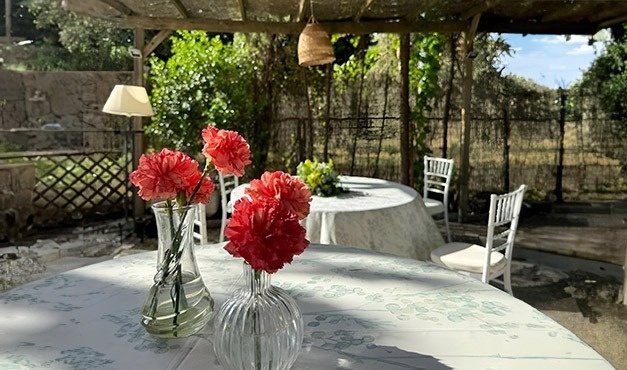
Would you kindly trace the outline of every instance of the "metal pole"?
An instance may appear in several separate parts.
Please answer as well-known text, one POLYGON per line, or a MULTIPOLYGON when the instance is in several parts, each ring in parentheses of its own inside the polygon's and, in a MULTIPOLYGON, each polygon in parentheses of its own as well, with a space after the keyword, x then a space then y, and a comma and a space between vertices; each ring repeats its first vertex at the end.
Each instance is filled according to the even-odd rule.
POLYGON ((400 134, 401 168, 401 184, 410 185, 410 165, 411 161, 410 156, 410 119, 409 96, 409 61, 410 39, 409 34, 400 34, 400 72, 401 76, 400 95, 400 120, 401 130, 400 134))
POLYGON ((623 288, 622 286, 623 300, 623 304, 627 306, 627 239, 623 239, 623 243, 625 248, 625 262, 623 266, 624 277, 623 288))
POLYGON ((11 0, 5 0, 5 36, 7 40, 7 42, 11 42, 10 41, 12 30, 11 31, 12 26, 11 22, 12 20, 12 11, 11 0))
POLYGON ((462 33, 463 38, 462 53, 464 68, 462 92, 462 98, 461 121, 462 126, 460 175, 458 221, 463 222, 467 220, 469 211, 469 177, 470 167, 469 162, 470 150, 471 116, 471 106, 473 73, 473 59, 475 58, 470 56, 474 46, 474 39, 480 18, 481 12, 473 17, 469 29, 462 33))
MULTIPOLYGON (((133 169, 136 169, 138 165, 140 156, 144 153, 144 149, 143 126, 142 117, 137 116, 133 118, 133 169)), ((139 57, 134 58, 133 84, 139 86, 144 86, 143 74, 144 58, 143 54, 139 57)), ((133 216, 136 220, 143 217, 145 210, 145 203, 134 191, 133 196, 133 216)), ((144 30, 137 28, 134 33, 134 47, 139 50, 143 50, 144 46, 144 30)))

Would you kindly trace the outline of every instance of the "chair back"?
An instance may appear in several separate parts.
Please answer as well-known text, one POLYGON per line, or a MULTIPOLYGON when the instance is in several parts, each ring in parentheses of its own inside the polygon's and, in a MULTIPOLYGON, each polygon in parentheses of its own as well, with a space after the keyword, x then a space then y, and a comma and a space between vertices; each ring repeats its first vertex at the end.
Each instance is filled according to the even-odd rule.
POLYGON ((450 159, 424 156, 424 172, 423 199, 434 198, 429 194, 434 193, 443 194, 443 202, 448 210, 448 195, 453 169, 454 160, 450 159))
POLYGON ((193 235, 193 239, 196 244, 207 244, 208 240, 207 230, 206 209, 206 204, 197 204, 196 208, 197 212, 194 222, 193 235))
POLYGON ((219 182, 221 198, 221 204, 222 214, 221 227, 219 239, 220 243, 224 241, 224 232, 228 216, 232 211, 229 206, 229 200, 231 192, 239 185, 239 178, 233 174, 225 175, 219 172, 219 182))
POLYGON ((509 271, 517 226, 518 226, 520 212, 526 187, 523 183, 516 191, 500 195, 492 194, 490 198, 490 206, 486 242, 485 262, 483 266, 482 281, 487 283, 490 279, 489 274, 490 259, 493 252, 499 252, 503 254, 507 262, 507 270, 509 271))

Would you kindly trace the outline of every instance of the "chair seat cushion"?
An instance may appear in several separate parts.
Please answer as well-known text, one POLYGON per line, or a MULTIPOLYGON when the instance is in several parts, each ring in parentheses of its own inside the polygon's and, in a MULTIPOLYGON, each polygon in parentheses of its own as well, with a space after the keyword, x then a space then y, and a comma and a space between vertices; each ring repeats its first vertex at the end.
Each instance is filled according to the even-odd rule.
MULTIPOLYGON (((480 274, 482 274, 486 248, 482 246, 474 244, 458 242, 452 242, 439 247, 431 252, 431 260, 436 264, 447 267, 451 269, 480 274)), ((496 251, 491 253, 490 262, 490 270, 491 274, 501 271, 506 267, 507 261, 502 253, 496 251)))
POLYGON ((444 212, 444 206, 442 202, 441 201, 425 198, 423 200, 428 214, 431 216, 439 214, 444 212))

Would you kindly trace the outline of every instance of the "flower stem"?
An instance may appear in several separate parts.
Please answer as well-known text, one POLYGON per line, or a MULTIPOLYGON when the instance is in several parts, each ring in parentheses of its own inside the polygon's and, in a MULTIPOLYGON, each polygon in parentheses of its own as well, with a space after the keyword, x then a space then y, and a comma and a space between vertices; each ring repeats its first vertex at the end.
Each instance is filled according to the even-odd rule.
MULTIPOLYGON (((260 333, 261 329, 259 326, 259 313, 257 309, 254 311, 253 318, 254 344, 255 348, 255 370, 262 370, 261 361, 261 342, 260 333)), ((255 288, 257 288, 253 292, 253 294, 258 295, 262 294, 260 288, 261 284, 261 271, 253 268, 253 276, 255 288)))
POLYGON ((209 164, 209 162, 207 162, 203 171, 200 179, 197 183, 192 192, 188 200, 187 199, 187 204, 191 204, 193 201, 196 195, 200 189, 203 181, 210 171, 209 164))
MULTIPOLYGON (((185 306, 185 301, 182 268, 180 259, 182 255, 181 245, 183 237, 182 233, 186 218, 190 209, 189 207, 181 208, 175 210, 173 203, 169 200, 165 202, 168 215, 171 242, 169 248, 164 251, 163 258, 159 272, 160 276, 156 281, 157 287, 166 284, 171 274, 175 274, 173 285, 170 292, 174 312, 173 321, 175 327, 178 323, 178 317, 181 311, 181 305, 185 306), (174 216, 175 211, 179 213, 179 224, 175 227, 174 216)), ((157 301, 158 293, 153 298, 150 307, 150 315, 153 316, 157 310, 158 300, 157 301)))

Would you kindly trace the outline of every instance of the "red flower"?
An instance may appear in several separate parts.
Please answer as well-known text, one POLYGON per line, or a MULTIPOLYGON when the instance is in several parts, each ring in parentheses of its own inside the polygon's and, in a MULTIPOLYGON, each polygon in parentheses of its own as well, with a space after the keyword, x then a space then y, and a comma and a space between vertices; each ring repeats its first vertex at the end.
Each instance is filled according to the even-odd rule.
POLYGON ((210 125, 202 131, 202 136, 205 142, 206 142, 202 152, 213 164, 218 171, 224 174, 234 174, 239 177, 244 175, 244 170, 246 165, 251 164, 250 158, 251 154, 249 146, 243 137, 234 131, 224 130, 220 130, 210 125))
POLYGON ((280 171, 274 172, 266 172, 262 175, 260 180, 252 180, 249 187, 245 191, 253 200, 258 199, 262 199, 267 197, 274 198, 280 201, 283 207, 296 215, 300 219, 304 219, 308 215, 310 210, 311 192, 305 183, 299 178, 280 171))
POLYGON ((143 154, 140 158, 138 168, 130 174, 129 178, 133 184, 139 188, 139 196, 143 199, 148 201, 157 199, 168 200, 175 199, 179 192, 186 191, 190 186, 190 179, 198 173, 198 162, 181 152, 164 149, 161 152, 148 155, 143 154))
POLYGON ((189 199, 198 183, 202 178, 202 182, 198 190, 193 199, 191 199, 191 203, 198 203, 207 204, 215 190, 215 185, 212 180, 208 176, 203 178, 201 172, 197 172, 197 174, 190 178, 190 186, 186 190, 186 198, 189 199))
POLYGON ((301 254, 309 245, 309 241, 305 237, 305 229, 299 224, 297 216, 281 205, 280 201, 274 198, 266 198, 253 200, 244 197, 235 203, 232 216, 225 230, 225 236, 229 239, 229 243, 224 248, 235 257, 241 257, 255 269, 265 271, 269 273, 274 273, 293 260, 293 256, 301 254))

